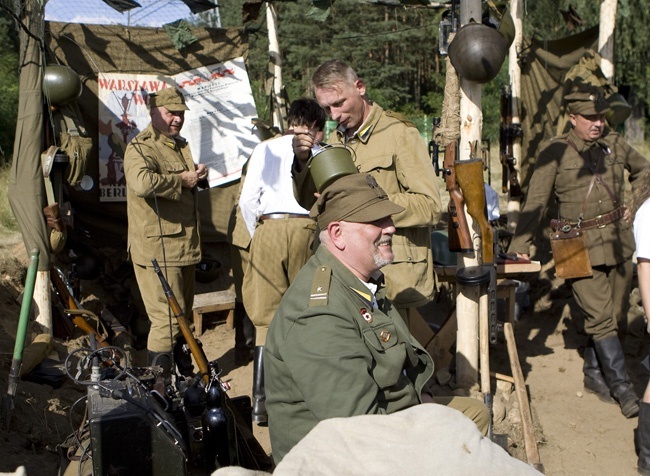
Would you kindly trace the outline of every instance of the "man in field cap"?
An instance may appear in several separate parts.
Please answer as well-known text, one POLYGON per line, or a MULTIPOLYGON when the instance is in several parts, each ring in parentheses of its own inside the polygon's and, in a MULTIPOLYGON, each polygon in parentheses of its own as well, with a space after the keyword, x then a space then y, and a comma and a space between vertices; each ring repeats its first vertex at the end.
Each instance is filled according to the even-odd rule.
MULTIPOLYGON (((586 235, 592 276, 568 279, 574 298, 584 315, 584 330, 588 337, 584 353, 584 387, 586 392, 595 394, 601 401, 620 405, 624 417, 631 418, 639 413, 638 399, 628 376, 623 350, 619 336, 628 338, 634 326, 628 327, 627 318, 632 279, 632 257, 635 247, 627 209, 624 202, 627 172, 630 182, 634 182, 649 162, 628 144, 624 138, 607 126, 605 114, 609 108, 601 88, 583 83, 564 96, 572 128, 569 132, 543 143, 537 159, 517 228, 509 250, 527 258, 535 233, 541 230, 541 221, 552 197, 557 201, 558 217, 573 227, 580 227, 586 235)), ((643 327, 640 323, 637 333, 643 334, 643 327)))
MULTIPOLYGON (((392 240, 395 229, 391 216, 405 210, 391 201, 372 175, 362 173, 341 177, 322 192, 309 213, 318 220, 321 245, 300 272, 284 296, 268 331, 264 361, 266 377, 266 400, 273 457, 276 463, 322 419, 360 415, 392 413, 432 399, 425 391, 425 385, 433 373, 433 363, 430 356, 411 334, 394 306, 385 296, 381 268, 393 261, 392 240)), ((489 421, 488 409, 475 398, 445 398, 444 403, 461 411, 473 419, 485 434, 489 421)))
POLYGON ((208 177, 205 164, 195 164, 187 141, 180 136, 187 107, 182 93, 175 87, 170 87, 149 95, 151 123, 129 142, 125 152, 124 163, 127 186, 128 251, 133 264, 138 286, 151 324, 147 344, 149 364, 161 366, 166 379, 170 378, 172 370, 172 350, 181 374, 192 374, 191 358, 181 352, 183 342, 176 319, 170 317, 167 299, 152 265, 152 258, 157 260, 186 316, 191 314, 193 301, 195 280, 195 265, 201 261, 197 184, 208 177))

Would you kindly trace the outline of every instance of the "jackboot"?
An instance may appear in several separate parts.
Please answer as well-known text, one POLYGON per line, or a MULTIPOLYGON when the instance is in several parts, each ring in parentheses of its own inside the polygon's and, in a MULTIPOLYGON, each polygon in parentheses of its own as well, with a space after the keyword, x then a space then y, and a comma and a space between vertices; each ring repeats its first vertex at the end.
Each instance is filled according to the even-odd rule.
POLYGON ((255 342, 255 327, 246 312, 243 303, 236 301, 234 311, 235 345, 235 365, 246 365, 253 360, 254 356, 255 342))
POLYGON ((253 398, 252 421, 263 426, 268 423, 268 415, 266 411, 265 400, 264 378, 263 361, 263 356, 264 346, 256 346, 254 351, 253 386, 252 392, 253 398))
POLYGON ((171 383, 172 363, 172 358, 171 353, 167 352, 158 352, 148 351, 147 357, 148 365, 151 366, 158 366, 162 368, 162 377, 165 385, 169 385, 171 383))
POLYGON ((623 415, 627 418, 631 418, 638 415, 639 409, 638 398, 628 376, 625 364, 624 356, 621 344, 617 336, 613 336, 594 342, 595 350, 612 397, 619 403, 623 415))
POLYGON ((636 430, 636 440, 638 452, 638 464, 637 466, 638 474, 645 476, 650 476, 650 403, 640 401, 639 405, 638 426, 636 430))
POLYGON ((584 391, 594 394, 603 402, 614 404, 616 403, 610 394, 610 390, 601 371, 600 364, 598 360, 594 346, 593 340, 590 339, 588 344, 584 351, 584 362, 583 366, 584 380, 584 391))

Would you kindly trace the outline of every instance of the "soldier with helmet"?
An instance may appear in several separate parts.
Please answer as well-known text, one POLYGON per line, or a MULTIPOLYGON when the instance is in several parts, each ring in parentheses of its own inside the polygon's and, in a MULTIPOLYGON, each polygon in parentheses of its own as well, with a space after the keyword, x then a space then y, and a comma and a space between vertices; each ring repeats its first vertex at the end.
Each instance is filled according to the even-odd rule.
POLYGON ((595 395, 602 401, 619 404, 624 415, 628 418, 636 416, 639 410, 638 399, 627 373, 622 346, 617 333, 618 321, 626 319, 632 279, 632 256, 634 252, 634 240, 624 199, 625 185, 625 173, 629 171, 629 181, 634 182, 649 163, 618 134, 607 126, 605 115, 609 107, 600 88, 584 84, 578 86, 565 96, 572 128, 568 133, 552 139, 542 144, 529 185, 517 228, 509 249, 527 259, 530 245, 552 196, 557 199, 559 218, 574 227, 580 227, 587 237, 592 276, 569 280, 574 299, 585 315, 584 329, 590 340, 584 352, 584 390, 595 395))

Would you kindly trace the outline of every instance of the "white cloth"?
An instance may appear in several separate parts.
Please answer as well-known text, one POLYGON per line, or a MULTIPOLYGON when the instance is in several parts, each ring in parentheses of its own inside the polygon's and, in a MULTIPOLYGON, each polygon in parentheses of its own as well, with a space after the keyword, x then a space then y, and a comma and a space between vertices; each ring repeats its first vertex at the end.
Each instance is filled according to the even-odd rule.
POLYGON ((650 233, 650 199, 647 199, 636 212, 633 225, 634 229, 634 236, 636 244, 636 250, 637 258, 641 258, 650 259, 650 233))
MULTIPOLYGON (((390 415, 369 415, 323 420, 286 455, 273 472, 273 476, 317 475, 321 476, 364 475, 382 476, 407 475, 411 476, 428 475, 537 476, 542 474, 529 465, 511 456, 501 447, 482 435, 474 423, 460 412, 443 405, 421 404, 390 415)), ((216 470, 212 475, 237 476, 260 474, 253 472, 229 472, 224 470, 216 470)))
POLYGON ((294 196, 291 169, 294 158, 292 143, 293 135, 287 135, 268 140, 261 143, 256 146, 250 158, 239 201, 239 207, 250 235, 253 236, 257 220, 260 215, 272 213, 291 213, 308 215, 309 211, 301 207, 297 202, 294 196))

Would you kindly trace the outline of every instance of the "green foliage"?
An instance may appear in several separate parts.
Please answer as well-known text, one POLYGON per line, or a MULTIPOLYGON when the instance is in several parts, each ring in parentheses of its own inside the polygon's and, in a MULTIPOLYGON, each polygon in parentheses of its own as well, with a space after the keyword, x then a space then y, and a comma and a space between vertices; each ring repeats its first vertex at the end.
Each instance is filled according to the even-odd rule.
POLYGON ((7 193, 9 180, 10 168, 8 164, 4 165, 0 165, 0 235, 4 230, 14 231, 18 231, 18 226, 8 201, 7 193))
POLYGON ((17 43, 16 33, 13 22, 8 16, 0 13, 0 44, 5 45, 0 51, 0 91, 3 91, 0 95, 0 166, 9 161, 13 149, 14 135, 18 106, 18 95, 19 91, 17 66, 18 62, 17 43))

